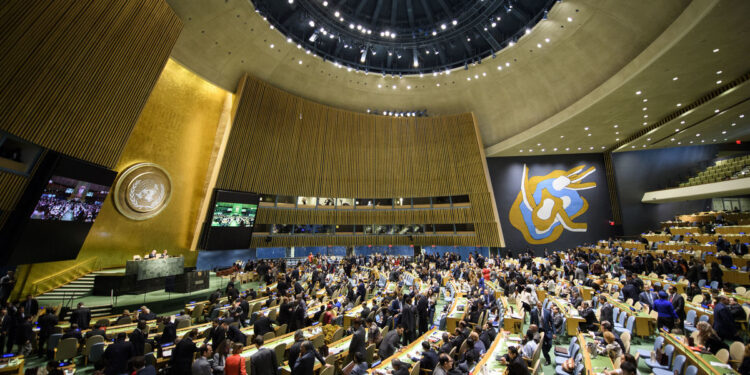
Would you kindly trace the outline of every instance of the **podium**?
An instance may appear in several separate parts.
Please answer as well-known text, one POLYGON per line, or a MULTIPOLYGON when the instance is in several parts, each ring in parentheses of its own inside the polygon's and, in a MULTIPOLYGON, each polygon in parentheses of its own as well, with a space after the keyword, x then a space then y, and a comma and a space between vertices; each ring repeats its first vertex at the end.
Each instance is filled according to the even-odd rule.
MULTIPOLYGON (((158 290, 165 290, 168 278, 174 280, 174 278, 184 274, 184 256, 176 257, 149 259, 137 261, 126 261, 125 273, 99 274, 96 275, 94 281, 93 295, 100 296, 108 296, 111 294, 115 296, 130 294, 141 294, 158 290)), ((208 287, 208 282, 206 281, 206 287, 208 287)))

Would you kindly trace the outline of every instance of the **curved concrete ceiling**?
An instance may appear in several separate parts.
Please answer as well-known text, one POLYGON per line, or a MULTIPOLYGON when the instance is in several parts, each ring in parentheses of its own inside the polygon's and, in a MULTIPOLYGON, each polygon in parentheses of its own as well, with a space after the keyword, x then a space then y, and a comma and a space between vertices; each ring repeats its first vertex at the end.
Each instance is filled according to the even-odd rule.
MULTIPOLYGON (((475 113, 488 155, 517 155, 520 148, 529 148, 543 143, 557 146, 556 152, 564 152, 565 144, 573 153, 589 137, 577 129, 581 125, 599 128, 612 127, 612 118, 631 116, 636 110, 626 103, 641 86, 658 93, 664 77, 671 77, 677 69, 682 74, 691 74, 719 64, 716 60, 732 60, 725 70, 727 83, 748 70, 748 26, 739 21, 748 13, 748 2, 705 0, 622 1, 618 0, 568 0, 554 5, 548 17, 515 45, 467 70, 453 70, 452 74, 396 77, 350 72, 305 52, 287 41, 255 12, 247 0, 207 1, 167 0, 184 22, 184 29, 173 51, 176 60, 205 78, 233 92, 242 73, 247 72, 294 94, 335 107, 364 112, 368 109, 408 111, 427 109, 430 114, 475 113), (708 56, 679 53, 685 48, 694 51, 718 43, 723 46, 719 55, 708 56)), ((701 84, 662 92, 649 115, 653 119, 672 111, 673 94, 690 103, 715 86, 701 84)), ((620 132, 625 136, 636 134, 642 121, 634 122, 625 130, 624 119, 620 132)), ((597 142, 597 148, 616 145, 615 137, 597 142)), ((635 114, 642 117, 640 103, 635 114)))

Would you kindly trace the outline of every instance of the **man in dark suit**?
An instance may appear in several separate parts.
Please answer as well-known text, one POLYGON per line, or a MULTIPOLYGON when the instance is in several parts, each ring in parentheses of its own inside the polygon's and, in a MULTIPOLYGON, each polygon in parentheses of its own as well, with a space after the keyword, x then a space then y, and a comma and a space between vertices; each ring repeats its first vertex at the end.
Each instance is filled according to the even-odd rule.
POLYGON ((722 340, 733 340, 737 332, 733 316, 727 306, 727 299, 723 296, 718 296, 714 308, 714 318, 713 327, 714 329, 722 340))
MULTIPOLYGON (((105 338, 106 340, 106 335, 105 326, 101 324, 97 324, 94 328, 84 334, 84 339, 89 339, 90 337, 97 336, 101 336, 105 338)), ((132 337, 131 340, 132 342, 132 337)))
POLYGON ((599 305, 601 306, 600 315, 600 321, 602 322, 606 321, 610 322, 610 324, 614 325, 613 306, 609 303, 604 295, 601 295, 598 297, 599 301, 599 305))
POLYGON ((171 317, 167 317, 162 318, 163 325, 164 327, 161 335, 156 338, 160 344, 171 343, 175 342, 177 337, 176 328, 176 324, 172 321, 171 317))
POLYGON ((139 313, 138 318, 139 320, 143 320, 148 321, 157 319, 156 318, 156 314, 152 313, 150 309, 146 306, 142 306, 139 313))
POLYGON ((361 279, 357 287, 357 297, 361 298, 361 301, 364 301, 366 298, 366 290, 364 282, 361 279))
POLYGON ((296 330, 294 336, 294 340, 295 340, 293 344, 290 348, 288 354, 288 362, 290 369, 294 369, 295 363, 299 357, 301 352, 301 346, 305 341, 304 336, 302 330, 296 330))
POLYGON ((403 304, 402 303, 403 296, 402 296, 395 298, 391 303, 389 307, 389 311, 394 315, 398 314, 401 312, 403 304))
MULTIPOLYGON (((262 336, 257 336, 253 339, 258 351, 251 356, 251 370, 249 375, 277 375, 278 371, 278 365, 275 352, 269 348, 263 347, 264 341, 262 336)), ((294 365, 297 366, 298 362, 294 365)), ((312 371, 309 373, 312 375, 312 371)))
POLYGON ((324 366, 326 366, 325 359, 319 354, 310 341, 302 341, 299 350, 299 355, 295 362, 291 372, 292 375, 313 375, 314 367, 314 362, 316 358, 324 366))
POLYGON ((146 340, 148 335, 148 327, 146 321, 140 320, 137 325, 137 327, 133 330, 129 336, 129 339, 132 344, 135 355, 139 356, 144 355, 145 347, 146 340))
POLYGON ((126 334, 123 332, 119 332, 114 343, 109 345, 105 350, 103 354, 103 358, 106 364, 105 374, 110 375, 119 375, 127 372, 128 362, 135 354, 132 342, 126 341, 126 334))
POLYGON ((216 290, 216 291, 210 294, 209 299, 209 304, 213 304, 217 303, 220 297, 221 297, 221 293, 219 289, 216 290))
POLYGON ((578 310, 579 310, 580 316, 586 320, 580 324, 582 329, 586 331, 596 331, 596 325, 598 322, 593 309, 589 306, 588 302, 583 302, 581 306, 578 310))
POLYGON ((540 321, 542 308, 542 304, 541 302, 537 302, 537 304, 532 307, 529 313, 530 317, 529 322, 530 325, 533 325, 540 326, 540 321))
POLYGON ((438 356, 436 352, 432 349, 428 341, 426 340, 422 342, 422 350, 423 348, 422 356, 420 360, 420 368, 428 370, 434 370, 438 362, 438 356))
MULTIPOLYGON (((39 332, 39 353, 41 354, 45 353, 44 349, 47 344, 48 339, 54 331, 54 327, 57 325, 59 320, 56 314, 55 315, 52 308, 48 307, 44 309, 44 314, 38 318, 39 332)), ((0 339, 0 347, 2 347, 2 342, 0 339)), ((51 351, 54 348, 50 348, 51 351)))
POLYGON ((197 329, 193 329, 183 338, 177 343, 172 353, 171 364, 175 374, 190 374, 194 355, 196 351, 196 345, 194 341, 198 334, 197 329))
POLYGON ((547 365, 549 365, 551 361, 550 357, 549 352, 552 347, 553 339, 556 338, 556 334, 551 311, 548 307, 542 311, 540 328, 544 333, 544 337, 542 345, 542 351, 547 365))
POLYGON ((131 362, 136 375, 157 375, 156 369, 151 365, 146 365, 144 356, 135 356, 131 362))
POLYGON ((684 297, 678 293, 676 288, 673 284, 669 288, 669 292, 670 294, 669 299, 673 306, 678 317, 680 321, 679 326, 682 327, 685 319, 686 318, 685 303, 684 297))
POLYGON ((418 335, 422 335, 428 331, 429 327, 429 320, 430 315, 429 308, 429 300, 426 294, 419 294, 417 298, 416 307, 417 314, 418 320, 418 335))
POLYGON ((623 286, 622 291, 624 299, 624 300, 631 299, 634 301, 638 300, 638 290, 636 286, 633 282, 629 281, 623 286))
POLYGON ((364 357, 366 353, 366 331, 362 325, 362 320, 359 318, 355 318, 352 324, 354 329, 353 336, 350 343, 348 355, 348 360, 353 360, 355 352, 360 352, 364 357))
POLYGON ((221 321, 217 317, 212 323, 212 327, 209 331, 204 342, 205 345, 210 339, 212 347, 217 347, 226 339, 227 327, 226 323, 221 321))
POLYGON ((247 339, 245 334, 241 332, 239 328, 235 325, 231 325, 227 327, 227 331, 226 338, 232 341, 233 342, 239 342, 243 344, 244 345, 246 345, 247 339))
POLYGON ((83 302, 79 302, 76 309, 71 313, 69 320, 70 324, 77 324, 80 329, 84 330, 88 329, 90 324, 91 318, 91 314, 90 309, 84 306, 83 302))
POLYGON ((254 324, 254 334, 257 336, 262 336, 269 332, 274 332, 274 330, 271 324, 272 324, 271 320, 267 316, 263 315, 259 315, 254 324))
POLYGON ((732 251, 738 256, 742 256, 748 253, 748 249, 746 244, 742 243, 741 243, 739 239, 736 239, 735 242, 732 247, 732 251))
POLYGON ((20 320, 18 325, 16 328, 16 342, 19 349, 19 353, 26 355, 30 355, 31 343, 32 338, 33 340, 32 320, 32 316, 28 315, 20 320))
MULTIPOLYGON (((80 343, 83 339, 82 334, 81 335, 81 331, 78 327, 77 324, 71 324, 69 328, 64 332, 61 338, 61 340, 63 340, 67 338, 76 338, 80 343)), ((50 350, 54 349, 55 348, 51 348, 50 350)))
POLYGON ((39 311, 39 307, 38 300, 34 299, 32 295, 28 295, 27 294, 26 299, 23 303, 23 306, 27 315, 32 316, 36 316, 39 311))
POLYGON ((384 359, 390 357, 397 350, 400 345, 401 338, 404 332, 404 328, 402 324, 399 324, 395 330, 390 330, 385 336, 381 342, 378 352, 379 357, 384 359))
POLYGON ((393 359, 391 363, 391 364, 393 368, 392 375, 408 375, 409 373, 409 367, 406 363, 402 362, 398 359, 393 359))
POLYGON ((404 304, 402 309, 400 322, 404 327, 404 337, 403 335, 404 346, 413 341, 416 335, 416 311, 415 307, 411 303, 411 297, 404 297, 404 304))
POLYGON ((243 327, 247 326, 246 325, 245 321, 247 321, 250 308, 247 299, 243 297, 240 297, 239 302, 239 306, 242 310, 242 311, 239 316, 240 324, 243 327))

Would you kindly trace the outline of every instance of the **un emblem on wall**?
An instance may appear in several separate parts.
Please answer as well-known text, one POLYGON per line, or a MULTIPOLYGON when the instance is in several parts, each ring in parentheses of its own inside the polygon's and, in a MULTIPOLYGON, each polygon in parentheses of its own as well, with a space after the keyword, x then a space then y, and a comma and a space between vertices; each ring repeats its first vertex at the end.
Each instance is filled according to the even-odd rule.
POLYGON ((171 196, 171 179, 168 173, 158 165, 150 163, 140 163, 131 166, 121 173, 117 181, 114 192, 114 203, 120 213, 133 220, 144 220, 155 216, 161 212, 167 205, 171 196))

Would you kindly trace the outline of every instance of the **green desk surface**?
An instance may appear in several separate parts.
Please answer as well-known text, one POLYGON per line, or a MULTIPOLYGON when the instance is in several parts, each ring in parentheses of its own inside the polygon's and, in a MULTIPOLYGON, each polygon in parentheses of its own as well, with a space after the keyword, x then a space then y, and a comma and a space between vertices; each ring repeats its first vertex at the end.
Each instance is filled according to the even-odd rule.
POLYGON ((381 373, 385 371, 393 370, 391 364, 393 359, 398 359, 410 366, 416 362, 411 358, 417 358, 417 363, 423 350, 421 344, 423 341, 428 340, 433 346, 441 343, 442 335, 447 332, 434 329, 420 337, 388 358, 385 359, 377 366, 369 371, 372 372, 381 373))
POLYGON ((721 364, 722 362, 712 354, 704 354, 695 352, 691 350, 682 343, 683 336, 668 334, 660 332, 661 336, 665 337, 665 344, 670 344, 674 345, 676 349, 675 353, 678 353, 686 355, 688 359, 688 363, 695 365, 699 368, 699 373, 704 374, 718 375, 729 374, 738 374, 735 370, 715 365, 713 364, 721 364))

